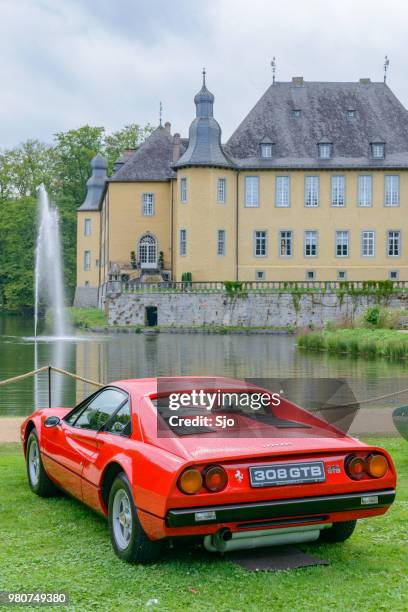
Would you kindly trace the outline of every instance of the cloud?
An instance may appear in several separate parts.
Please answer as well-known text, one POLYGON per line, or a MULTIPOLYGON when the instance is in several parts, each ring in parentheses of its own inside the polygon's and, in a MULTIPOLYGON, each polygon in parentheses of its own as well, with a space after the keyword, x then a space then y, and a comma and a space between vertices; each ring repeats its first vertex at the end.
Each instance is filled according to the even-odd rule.
POLYGON ((2 88, 0 99, 0 147, 12 146, 28 138, 50 141, 53 133, 88 123, 113 130, 131 122, 158 124, 159 101, 163 102, 165 119, 172 122, 173 130, 186 134, 194 113, 193 96, 200 87, 202 65, 207 67, 207 84, 215 95, 215 113, 226 139, 249 111, 271 82, 271 57, 277 56, 277 80, 288 80, 294 75, 302 75, 308 80, 355 80, 368 75, 374 80, 381 80, 384 54, 390 56, 389 84, 403 103, 408 105, 408 87, 405 76, 405 53, 408 10, 403 0, 389 0, 386 5, 378 0, 345 0, 341 3, 313 0, 306 2, 290 0, 282 4, 265 0, 208 0, 201 2, 186 0, 140 2, 135 0, 0 0, 0 52, 1 56, 0 73, 2 88))

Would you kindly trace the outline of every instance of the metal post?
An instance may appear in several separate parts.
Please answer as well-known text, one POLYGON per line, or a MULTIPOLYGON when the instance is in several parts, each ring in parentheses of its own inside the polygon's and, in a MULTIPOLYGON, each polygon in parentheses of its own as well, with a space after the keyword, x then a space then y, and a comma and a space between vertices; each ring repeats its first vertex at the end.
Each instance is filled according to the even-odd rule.
POLYGON ((51 397, 52 399, 51 390, 51 380, 52 368, 50 364, 48 367, 48 407, 51 408, 51 397))

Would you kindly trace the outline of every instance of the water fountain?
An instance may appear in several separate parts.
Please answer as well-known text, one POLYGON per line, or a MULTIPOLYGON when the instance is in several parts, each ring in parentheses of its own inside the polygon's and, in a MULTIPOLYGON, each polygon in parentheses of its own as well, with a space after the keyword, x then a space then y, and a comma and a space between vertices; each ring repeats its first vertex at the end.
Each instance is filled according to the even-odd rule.
MULTIPOLYGON (((65 368, 67 346, 65 340, 69 340, 69 327, 65 311, 64 288, 58 211, 50 204, 47 192, 43 184, 39 186, 38 193, 38 229, 35 256, 35 285, 34 338, 35 342, 34 351, 34 368, 38 369, 41 365, 46 365, 42 361, 38 343, 42 341, 47 343, 52 342, 51 355, 47 350, 48 360, 52 365, 65 368), (43 305, 48 316, 47 325, 50 329, 51 334, 46 336, 38 336, 39 313, 43 305)), ((48 390, 48 385, 40 389, 39 382, 35 376, 34 389, 34 406, 46 405, 45 400, 48 390)), ((61 376, 57 375, 53 385, 53 405, 59 405, 62 400, 63 381, 61 376)))
POLYGON ((36 248, 35 267, 35 312, 34 333, 37 338, 40 304, 45 304, 47 311, 51 316, 52 336, 59 338, 67 336, 68 326, 64 308, 64 292, 58 211, 50 205, 48 195, 44 185, 40 185, 38 192, 38 205, 39 221, 36 248))

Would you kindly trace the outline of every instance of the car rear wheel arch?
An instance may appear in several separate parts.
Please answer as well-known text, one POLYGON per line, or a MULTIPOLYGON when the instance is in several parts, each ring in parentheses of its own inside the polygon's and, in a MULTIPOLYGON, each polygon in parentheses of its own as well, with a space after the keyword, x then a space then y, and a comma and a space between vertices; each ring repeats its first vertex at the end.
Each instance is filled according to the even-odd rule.
POLYGON ((101 495, 104 507, 107 513, 109 502, 109 497, 111 488, 117 476, 121 473, 126 474, 126 472, 122 465, 117 462, 118 461, 113 461, 107 465, 104 471, 101 481, 101 495))

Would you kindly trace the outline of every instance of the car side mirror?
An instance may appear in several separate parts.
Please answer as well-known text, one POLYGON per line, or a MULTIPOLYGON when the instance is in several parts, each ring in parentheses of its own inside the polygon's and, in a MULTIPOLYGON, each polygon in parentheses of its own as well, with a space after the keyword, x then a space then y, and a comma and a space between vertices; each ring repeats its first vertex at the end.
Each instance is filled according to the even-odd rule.
POLYGON ((60 424, 61 420, 58 416, 48 416, 44 422, 44 426, 47 428, 50 428, 58 426, 60 424))

